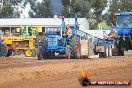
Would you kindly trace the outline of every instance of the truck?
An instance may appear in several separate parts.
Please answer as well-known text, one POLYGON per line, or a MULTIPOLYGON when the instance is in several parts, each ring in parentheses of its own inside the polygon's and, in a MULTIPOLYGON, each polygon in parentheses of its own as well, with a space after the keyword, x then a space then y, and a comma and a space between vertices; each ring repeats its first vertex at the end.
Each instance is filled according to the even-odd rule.
POLYGON ((120 12, 118 13, 113 13, 113 17, 112 22, 113 20, 113 25, 114 25, 118 35, 118 37, 115 37, 115 41, 114 46, 112 50, 112 55, 115 56, 124 56, 124 51, 132 50, 132 12, 120 12))

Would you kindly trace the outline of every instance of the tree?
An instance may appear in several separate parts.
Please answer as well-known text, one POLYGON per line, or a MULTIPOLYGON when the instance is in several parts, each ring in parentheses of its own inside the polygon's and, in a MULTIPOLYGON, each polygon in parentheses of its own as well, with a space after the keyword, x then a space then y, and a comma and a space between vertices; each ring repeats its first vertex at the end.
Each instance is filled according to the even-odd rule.
POLYGON ((63 0, 64 10, 63 12, 64 16, 69 17, 75 17, 75 14, 79 15, 77 16, 83 18, 87 18, 90 23, 90 29, 95 29, 96 26, 97 28, 97 24, 103 20, 104 20, 102 13, 102 12, 105 8, 107 5, 107 1, 105 0, 63 0))
POLYGON ((108 11, 105 15, 105 16, 107 19, 107 24, 111 25, 112 21, 112 17, 113 13, 122 12, 132 11, 131 7, 132 9, 132 1, 130 0, 112 0, 107 3, 109 3, 108 6, 109 7, 108 11))
POLYGON ((108 28, 109 27, 104 19, 103 21, 98 24, 98 26, 102 26, 102 28, 108 28))
POLYGON ((131 7, 132 9, 132 1, 130 0, 111 0, 110 5, 110 9, 108 10, 112 13, 118 12, 121 11, 132 11, 131 7))
POLYGON ((42 3, 38 2, 36 1, 38 0, 31 0, 27 3, 30 3, 31 9, 29 12, 29 16, 33 18, 38 17, 36 18, 40 17, 38 18, 51 17, 52 16, 51 9, 49 9, 49 2, 50 4, 49 0, 43 0, 42 3))
POLYGON ((13 11, 13 7, 12 9, 11 4, 5 4, 2 9, 0 13, 0 18, 2 18, 6 17, 7 18, 12 17, 13 11))
POLYGON ((20 12, 18 11, 18 7, 20 3, 21 5, 22 0, 3 0, 3 2, 1 2, 0 16, 2 18, 7 18, 16 17, 20 17, 20 12))
POLYGON ((96 21, 97 19, 97 22, 101 22, 103 19, 103 15, 101 15, 103 10, 104 10, 107 5, 107 1, 105 0, 94 0, 90 3, 92 3, 91 7, 92 6, 91 8, 93 9, 93 13, 95 16, 96 21))
POLYGON ((70 0, 63 0, 64 9, 63 12, 64 16, 69 17, 75 17, 75 15, 78 15, 78 17, 89 17, 89 13, 91 8, 89 7, 91 6, 89 2, 90 1, 84 0, 71 0, 71 3, 70 0))

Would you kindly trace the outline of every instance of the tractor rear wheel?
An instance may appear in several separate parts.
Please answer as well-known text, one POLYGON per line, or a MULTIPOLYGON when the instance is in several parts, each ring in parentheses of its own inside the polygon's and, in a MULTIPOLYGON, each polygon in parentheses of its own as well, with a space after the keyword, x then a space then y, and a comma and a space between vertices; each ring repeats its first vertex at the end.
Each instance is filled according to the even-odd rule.
POLYGON ((121 36, 118 41, 119 42, 116 41, 114 45, 114 48, 112 50, 112 55, 115 56, 124 56, 124 45, 125 47, 124 42, 125 42, 121 36))
POLYGON ((112 50, 112 56, 124 56, 124 50, 119 48, 115 46, 112 50))
POLYGON ((112 48, 112 56, 118 56, 118 50, 117 46, 114 46, 113 50, 112 48))
POLYGON ((44 52, 40 46, 38 49, 37 47, 37 52, 36 50, 37 54, 38 60, 48 59, 51 58, 55 56, 55 53, 44 52))
POLYGON ((51 52, 51 56, 50 54, 52 60, 53 59, 55 58, 55 52, 51 52))
POLYGON ((105 57, 105 53, 103 52, 99 52, 99 58, 104 58, 105 57))
POLYGON ((49 59, 51 56, 52 55, 48 52, 44 52, 42 53, 43 55, 43 59, 49 59))
POLYGON ((78 36, 74 35, 71 39, 70 43, 71 51, 71 57, 75 59, 80 59, 81 55, 81 46, 80 41, 78 36))
POLYGON ((71 50, 69 45, 67 45, 65 49, 65 57, 66 59, 70 59, 71 54, 71 50))
POLYGON ((11 56, 12 52, 13 51, 9 49, 6 56, 7 57, 11 56))
POLYGON ((37 53, 38 60, 42 60, 43 59, 43 55, 42 48, 40 46, 39 49, 38 47, 36 51, 37 53))
POLYGON ((119 52, 119 46, 117 40, 116 40, 114 44, 114 47, 112 49, 112 56, 118 56, 119 54, 118 50, 119 52))
POLYGON ((104 46, 104 52, 100 52, 99 54, 99 58, 106 58, 110 56, 111 56, 111 50, 110 52, 111 48, 110 46, 104 46))

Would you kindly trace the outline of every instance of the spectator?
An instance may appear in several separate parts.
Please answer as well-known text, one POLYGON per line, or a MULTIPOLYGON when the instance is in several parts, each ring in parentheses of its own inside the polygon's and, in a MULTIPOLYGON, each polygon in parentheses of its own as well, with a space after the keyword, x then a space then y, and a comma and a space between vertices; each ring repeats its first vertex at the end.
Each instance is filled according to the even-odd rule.
POLYGON ((108 35, 108 36, 113 37, 117 37, 118 36, 117 32, 114 25, 113 27, 112 25, 112 30, 111 31, 108 35))

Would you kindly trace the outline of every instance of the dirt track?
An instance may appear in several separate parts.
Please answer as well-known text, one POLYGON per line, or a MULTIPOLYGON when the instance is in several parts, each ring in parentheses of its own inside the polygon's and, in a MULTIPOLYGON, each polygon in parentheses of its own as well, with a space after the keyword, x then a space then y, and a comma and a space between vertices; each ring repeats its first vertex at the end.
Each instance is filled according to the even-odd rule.
MULTIPOLYGON (((81 69, 83 69, 88 72, 89 72, 89 78, 92 79, 125 79, 132 80, 132 55, 131 57, 125 56, 127 57, 115 57, 104 59, 103 58, 97 59, 87 59, 73 60, 75 59, 69 60, 64 59, 54 60, 47 60, 39 61, 35 59, 25 59, 5 58, 0 58, 0 88, 82 88, 82 86, 80 85, 78 80, 81 76, 81 69)), ((106 88, 106 86, 94 86, 90 87, 87 88, 106 88)), ((116 86, 116 88, 126 88, 126 86, 116 86)), ((114 88, 114 86, 107 86, 109 88, 114 88)), ((127 88, 132 88, 132 86, 127 86, 127 88)))

